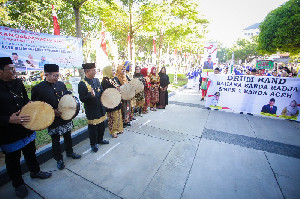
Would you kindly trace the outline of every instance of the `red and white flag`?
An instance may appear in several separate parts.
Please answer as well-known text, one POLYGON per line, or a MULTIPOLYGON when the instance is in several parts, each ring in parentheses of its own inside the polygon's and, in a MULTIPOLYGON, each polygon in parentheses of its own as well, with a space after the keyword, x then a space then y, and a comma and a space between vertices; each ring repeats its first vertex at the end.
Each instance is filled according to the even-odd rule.
POLYGON ((156 39, 154 35, 153 38, 153 53, 156 54, 156 48, 155 41, 156 39))
POLYGON ((106 31, 102 31, 101 34, 101 45, 102 49, 106 55, 108 55, 106 49, 105 33, 105 32, 106 31))
POLYGON ((52 11, 53 21, 54 31, 54 35, 60 35, 60 28, 58 22, 56 13, 54 9, 54 7, 52 4, 52 11))

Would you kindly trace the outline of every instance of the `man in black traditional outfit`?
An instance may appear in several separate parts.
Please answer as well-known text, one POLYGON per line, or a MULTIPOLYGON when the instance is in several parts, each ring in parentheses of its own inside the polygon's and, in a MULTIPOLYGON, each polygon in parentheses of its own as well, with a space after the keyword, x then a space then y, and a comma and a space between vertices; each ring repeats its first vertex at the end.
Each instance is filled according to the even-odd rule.
POLYGON ((100 83, 99 79, 95 78, 96 72, 96 68, 95 63, 87 63, 82 65, 83 70, 84 68, 85 78, 79 82, 78 88, 79 98, 84 104, 85 113, 88 120, 88 127, 91 147, 93 152, 97 153, 98 149, 97 144, 109 144, 109 140, 103 140, 105 128, 104 122, 107 118, 106 117, 106 113, 105 109, 102 104, 100 99, 103 92, 103 89, 100 83))
POLYGON ((102 104, 100 99, 103 92, 103 89, 99 81, 95 76, 96 72, 95 63, 87 63, 82 65, 85 73, 85 78, 79 83, 78 87, 78 91, 80 100, 84 103, 85 110, 88 121, 88 128, 91 148, 93 152, 97 152, 98 150, 97 144, 109 144, 109 141, 103 139, 105 128, 104 122, 107 118, 105 109, 102 104))
POLYGON ((73 152, 72 144, 71 131, 73 127, 72 120, 65 121, 60 117, 61 113, 58 110, 58 104, 63 95, 67 94, 71 94, 71 91, 68 91, 64 83, 58 80, 59 76, 59 66, 55 64, 45 64, 44 66, 45 80, 32 88, 32 101, 42 101, 47 103, 51 105, 55 112, 55 119, 53 123, 48 127, 48 133, 52 139, 52 150, 54 158, 57 162, 57 167, 61 170, 65 168, 61 151, 60 142, 60 136, 63 134, 67 158, 68 156, 74 159, 78 159, 82 156, 73 152))
POLYGON ((23 106, 29 102, 29 99, 23 83, 20 79, 16 79, 14 67, 12 61, 9 57, 0 57, 0 111, 1 109, 0 118, 0 149, 4 152, 5 156, 6 169, 18 197, 25 197, 29 194, 23 180, 20 162, 21 154, 21 150, 29 169, 31 178, 38 178, 43 179, 51 177, 51 173, 41 171, 35 154, 36 150, 35 144, 36 132, 26 129, 22 125, 23 123, 30 122, 30 116, 19 116, 20 110, 23 106))

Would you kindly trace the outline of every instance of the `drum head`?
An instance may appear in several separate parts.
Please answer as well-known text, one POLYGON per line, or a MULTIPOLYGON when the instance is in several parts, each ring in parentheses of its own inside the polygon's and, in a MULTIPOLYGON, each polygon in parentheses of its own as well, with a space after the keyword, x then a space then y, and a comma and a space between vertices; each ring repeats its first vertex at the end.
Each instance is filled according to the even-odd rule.
POLYGON ((121 95, 119 91, 117 89, 113 88, 107 88, 103 93, 101 97, 101 101, 104 107, 109 108, 107 109, 112 109, 116 107, 120 104, 121 100, 121 95))
POLYGON ((131 100, 135 95, 135 90, 134 86, 128 83, 126 84, 125 84, 120 87, 121 95, 122 99, 125 100, 131 100))
POLYGON ((75 97, 71 95, 64 95, 60 100, 58 105, 58 109, 62 114, 61 113, 61 118, 64 120, 70 120, 76 117, 79 111, 80 106, 79 103, 80 102, 77 102, 75 97))
POLYGON ((136 94, 137 93, 138 93, 144 90, 144 85, 143 84, 139 79, 135 78, 133 79, 128 83, 134 86, 136 94))
POLYGON ((53 123, 55 116, 52 106, 44 102, 39 101, 36 101, 28 103, 21 109, 21 111, 19 115, 22 116, 30 116, 30 122, 22 125, 26 128, 35 131, 46 129, 47 128, 53 123))

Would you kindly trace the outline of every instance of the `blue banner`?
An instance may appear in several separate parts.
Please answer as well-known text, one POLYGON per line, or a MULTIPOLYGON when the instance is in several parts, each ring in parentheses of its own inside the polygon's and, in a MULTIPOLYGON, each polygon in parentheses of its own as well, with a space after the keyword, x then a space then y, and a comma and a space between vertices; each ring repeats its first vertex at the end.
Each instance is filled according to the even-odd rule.
POLYGON ((80 38, 56 35, 52 35, 48 34, 16 29, 0 26, 0 57, 11 57, 17 71, 38 70, 43 70, 44 64, 56 64, 60 66, 60 68, 66 68, 81 67, 83 60, 82 41, 80 38))

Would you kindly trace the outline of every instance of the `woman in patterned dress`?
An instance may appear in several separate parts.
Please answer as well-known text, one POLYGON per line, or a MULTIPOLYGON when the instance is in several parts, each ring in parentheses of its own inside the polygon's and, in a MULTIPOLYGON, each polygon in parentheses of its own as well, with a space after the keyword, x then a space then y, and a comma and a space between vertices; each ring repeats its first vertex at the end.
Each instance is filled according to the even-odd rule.
MULTIPOLYGON (((106 108, 107 115, 108 119, 108 124, 109 132, 113 138, 117 138, 119 133, 120 134, 123 133, 122 110, 121 112, 122 105, 121 102, 118 106, 112 109, 110 109, 106 108)), ((115 69, 110 66, 108 66, 103 69, 103 79, 101 84, 103 89, 105 90, 108 88, 115 88, 119 90, 119 86, 117 82, 115 81, 114 77, 115 73, 115 69)))
MULTIPOLYGON (((140 91, 142 92, 136 93, 135 97, 136 103, 136 104, 135 108, 134 113, 136 113, 136 115, 141 116, 142 110, 143 107, 145 103, 145 99, 144 90, 140 91)), ((136 66, 135 71, 133 78, 135 78, 141 81, 144 85, 145 87, 145 80, 142 74, 141 73, 141 68, 138 66, 136 66)))
POLYGON ((147 110, 150 105, 150 92, 151 84, 150 79, 148 75, 148 68, 144 68, 142 69, 141 70, 141 74, 143 75, 145 82, 144 91, 145 97, 145 101, 142 112, 143 112, 143 114, 149 113, 148 112, 148 110, 147 110))
POLYGON ((152 111, 156 111, 156 106, 159 101, 159 94, 160 78, 158 74, 157 75, 157 71, 156 67, 153 67, 152 66, 150 76, 149 74, 151 84, 150 93, 150 108, 152 111))
MULTIPOLYGON (((130 117, 132 112, 131 109, 131 104, 130 100, 122 100, 122 110, 123 126, 131 126, 130 121, 131 118, 130 117)), ((114 79, 118 85, 119 86, 121 86, 129 82, 126 76, 125 70, 125 66, 123 65, 119 65, 117 69, 116 76, 114 79)))

